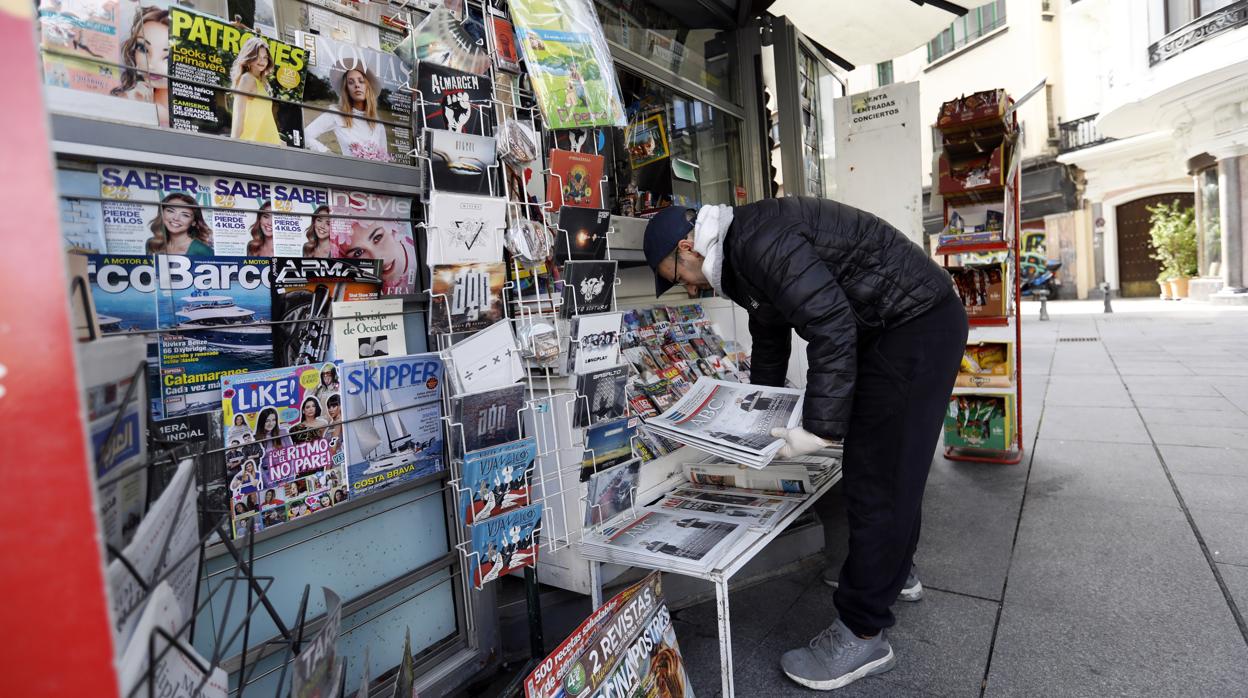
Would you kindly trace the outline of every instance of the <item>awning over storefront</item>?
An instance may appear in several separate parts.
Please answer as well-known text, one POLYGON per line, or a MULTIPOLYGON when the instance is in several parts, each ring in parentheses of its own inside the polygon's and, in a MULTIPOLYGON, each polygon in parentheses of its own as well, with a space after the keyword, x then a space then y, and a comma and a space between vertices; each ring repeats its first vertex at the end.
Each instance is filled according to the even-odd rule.
POLYGON ((949 26, 955 17, 966 13, 967 8, 982 4, 984 0, 959 0, 953 3, 942 0, 777 0, 765 9, 775 16, 786 16, 801 33, 856 66, 878 63, 900 56, 927 42, 949 26))

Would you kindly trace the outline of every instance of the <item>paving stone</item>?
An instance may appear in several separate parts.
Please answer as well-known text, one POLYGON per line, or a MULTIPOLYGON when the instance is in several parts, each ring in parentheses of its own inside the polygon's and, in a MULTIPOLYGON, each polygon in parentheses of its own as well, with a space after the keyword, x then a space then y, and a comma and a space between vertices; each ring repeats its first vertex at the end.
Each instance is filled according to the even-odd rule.
POLYGON ((1248 566, 1242 566, 1226 564, 1217 564, 1219 571, 1237 607, 1241 614, 1248 614, 1248 566))
MULTIPOLYGON (((1006 576, 1026 473, 1025 463, 1011 466, 950 461, 937 457, 930 474, 924 500, 923 528, 915 559, 924 584, 944 590, 999 600, 1006 576), (966 545, 967 540, 975 540, 975 545, 966 545)), ((839 568, 847 552, 848 528, 843 492, 837 487, 815 506, 825 526, 827 564, 839 568)))
POLYGON ((1199 410, 1185 409, 1176 407, 1140 407, 1140 413, 1145 421, 1150 427, 1156 424, 1176 425, 1206 427, 1220 427, 1248 429, 1248 414, 1235 409, 1229 410, 1199 410))
MULTIPOLYGON (((1188 507, 1212 511, 1248 514, 1248 477, 1233 475, 1215 475, 1187 472, 1171 472, 1174 480, 1188 507)), ((1248 535, 1247 528, 1244 535, 1248 535)))
MULTIPOLYGON (((998 604, 964 596, 929 590, 922 601, 915 603, 898 602, 893 609, 898 623, 887 632, 899 660, 896 668, 886 674, 859 682, 865 686, 871 683, 887 683, 895 695, 941 695, 956 696, 973 695, 978 692, 988 654, 998 604)), ((831 589, 816 584, 804 594, 758 649, 762 657, 775 657, 776 673, 783 677, 778 667, 779 656, 786 650, 803 645, 836 618, 831 589)), ((761 684, 757 693, 745 693, 739 686, 738 695, 764 696, 766 684, 761 684)))
MULTIPOLYGON (((808 574, 803 576, 785 577, 760 583, 741 589, 730 587, 730 616, 734 629, 734 646, 743 649, 754 646, 765 637, 809 584, 808 574)), ((714 601, 701 603, 675 612, 681 621, 696 627, 700 633, 717 637, 718 630, 717 605, 714 601)))
POLYGON ((1214 388, 1216 381, 1210 378, 1197 376, 1183 377, 1174 376, 1162 377, 1156 377, 1136 375, 1123 376, 1123 381, 1132 395, 1151 394, 1191 396, 1209 396, 1219 394, 1214 388))
POLYGON ((1064 407, 1060 409, 1046 410, 1038 438, 1123 443, 1150 443, 1149 435, 1136 410, 1132 408, 1088 407, 1064 407))
POLYGON ((1134 444, 1114 444, 1094 442, 1041 439, 1036 443, 1028 489, 1029 495, 1040 495, 1100 499, 1177 506, 1177 501, 1152 445, 1134 444))
POLYGON ((1207 427, 1188 425, 1164 424, 1153 424, 1148 428, 1152 438, 1158 445, 1165 444, 1233 448, 1243 448, 1248 442, 1248 428, 1207 427))
POLYGON ((1217 447, 1200 447, 1162 444, 1158 447, 1171 473, 1192 473, 1216 475, 1235 475, 1248 477, 1248 450, 1217 447))
POLYGON ((1248 566, 1248 514, 1243 514, 1189 507, 1189 511, 1213 559, 1218 562, 1248 566))
POLYGON ((1067 605, 1080 601, 1090 604, 1153 604, 1175 609, 1204 600, 1216 590, 1208 565, 1180 508, 1105 500, 1089 507, 1087 499, 1049 496, 1029 489, 1005 595, 1006 605, 1017 603, 1044 608, 1067 605))
POLYGON ((993 657, 986 695, 1226 695, 1227 687, 1248 685, 1248 650, 1182 512, 1176 508, 1114 502, 1089 507, 1075 499, 1034 494, 1029 490, 993 657))
POLYGON ((1240 408, 1231 401, 1219 395, 1198 395, 1143 394, 1133 393, 1133 399, 1136 406, 1142 408, 1176 408, 1188 410, 1197 410, 1240 411, 1240 408))
POLYGON ((1220 617, 1183 618, 1169 609, 1143 606, 1125 598, 1123 603, 1104 603, 1093 608, 1060 606, 1045 608, 1009 603, 1002 611, 985 696, 1178 696, 1226 696, 1238 694, 1248 682, 1248 650, 1223 603, 1220 617))
POLYGON ((1063 375, 1050 378, 1047 392, 1044 396, 1045 404, 1054 406, 1099 407, 1132 407, 1131 398, 1120 378, 1116 376, 1081 376, 1063 375))
POLYGON ((1173 361, 1131 361, 1121 360, 1114 362, 1118 373, 1123 376, 1135 375, 1142 376, 1186 376, 1195 375, 1192 370, 1180 363, 1173 361))

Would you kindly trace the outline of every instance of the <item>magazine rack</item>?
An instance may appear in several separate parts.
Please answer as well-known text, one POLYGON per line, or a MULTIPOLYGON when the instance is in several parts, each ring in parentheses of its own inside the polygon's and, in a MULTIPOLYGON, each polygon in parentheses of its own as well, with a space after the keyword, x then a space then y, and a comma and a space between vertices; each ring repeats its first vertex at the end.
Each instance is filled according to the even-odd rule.
MULTIPOLYGON (((632 560, 623 564, 701 579, 714 584, 716 596, 722 697, 729 698, 735 695, 729 595, 729 583, 732 577, 750 562, 840 480, 841 476, 838 465, 836 472, 798 502, 794 508, 779 518, 767 530, 747 530, 714 558, 709 571, 703 574, 695 574, 688 571, 669 568, 658 564, 640 564, 632 560)), ((618 562, 609 552, 601 554, 587 550, 582 553, 591 560, 592 602, 594 608, 600 607, 604 601, 601 568, 602 564, 618 562)), ((674 477, 640 495, 634 502, 653 500, 681 482, 680 478, 674 477)))
POLYGON ((1011 334, 1013 362, 1009 388, 954 388, 954 395, 1006 397, 1007 426, 1013 426, 1005 450, 947 445, 943 455, 950 460, 1017 465, 1023 458, 1022 407, 1022 364, 1020 246, 1021 151, 1016 111, 1019 105, 1002 90, 992 90, 945 103, 934 129, 941 147, 937 187, 943 199, 943 219, 946 231, 962 207, 1002 205, 1002 229, 999 237, 989 234, 990 225, 984 224, 985 231, 942 236, 936 251, 947 269, 957 269, 973 261, 1004 263, 1003 290, 1004 314, 969 317, 968 345, 982 341, 1002 341, 1011 334), (953 174, 960 167, 976 170, 973 175, 962 179, 953 174))

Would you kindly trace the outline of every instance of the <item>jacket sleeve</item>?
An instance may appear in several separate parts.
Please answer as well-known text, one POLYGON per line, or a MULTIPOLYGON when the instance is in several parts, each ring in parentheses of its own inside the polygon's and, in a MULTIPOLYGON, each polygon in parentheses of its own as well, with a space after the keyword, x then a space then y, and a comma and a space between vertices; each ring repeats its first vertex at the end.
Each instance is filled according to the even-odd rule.
POLYGON ((750 313, 748 325, 752 340, 752 349, 750 359, 750 380, 751 384, 779 387, 784 385, 787 373, 791 350, 791 338, 792 328, 782 322, 765 319, 762 315, 750 313))
POLYGON ((772 234, 752 236, 745 258, 756 261, 743 267, 743 275, 772 302, 784 323, 793 327, 808 344, 808 370, 803 411, 803 427, 812 433, 830 440, 842 440, 847 432, 857 369, 857 328, 854 314, 844 293, 825 263, 806 237, 800 222, 790 221, 772 234))

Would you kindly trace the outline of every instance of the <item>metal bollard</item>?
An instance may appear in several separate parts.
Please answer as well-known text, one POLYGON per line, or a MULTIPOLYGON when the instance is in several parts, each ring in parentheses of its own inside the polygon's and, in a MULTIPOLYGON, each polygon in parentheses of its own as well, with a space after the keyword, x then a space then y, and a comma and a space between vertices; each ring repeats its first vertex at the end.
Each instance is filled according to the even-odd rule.
POLYGON ((1047 300, 1049 293, 1047 289, 1037 289, 1034 293, 1040 298, 1040 310, 1039 319, 1042 321, 1049 321, 1049 315, 1047 309, 1047 300))
POLYGON ((1111 298, 1112 292, 1108 282, 1103 282, 1101 285, 1101 290, 1103 291, 1104 313, 1109 314, 1114 313, 1111 304, 1111 298))

